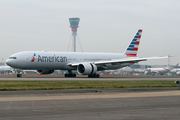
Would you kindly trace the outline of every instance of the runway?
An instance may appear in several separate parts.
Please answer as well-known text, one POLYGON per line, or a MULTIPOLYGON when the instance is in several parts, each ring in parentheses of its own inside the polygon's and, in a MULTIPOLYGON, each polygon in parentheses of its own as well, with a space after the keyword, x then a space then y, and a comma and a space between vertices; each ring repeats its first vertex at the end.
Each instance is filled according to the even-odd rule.
POLYGON ((50 92, 45 93, 44 91, 39 91, 38 94, 31 92, 34 94, 26 94, 26 90, 23 95, 21 91, 13 91, 13 95, 11 91, 8 91, 4 95, 0 94, 0 120, 11 120, 9 119, 18 120, 36 120, 34 119, 43 120, 55 120, 59 119, 64 120, 71 120, 69 119, 77 120, 81 119, 92 120, 123 120, 136 119, 140 120, 149 119, 167 120, 171 119, 172 120, 179 119, 180 103, 179 101, 180 97, 180 92, 177 90, 167 90, 169 91, 133 92, 107 92, 85 93, 61 93, 56 91, 49 93, 50 92))
POLYGON ((59 78, 49 77, 23 77, 19 78, 15 77, 0 77, 0 82, 1 80, 12 81, 18 81, 16 80, 25 81, 164 81, 162 80, 167 81, 177 81, 179 80, 180 82, 180 77, 167 77, 165 78, 166 77, 159 78, 161 77, 154 78, 156 77, 141 77, 143 78, 139 77, 110 77, 94 78, 89 78, 83 77, 71 78, 57 77, 59 78))

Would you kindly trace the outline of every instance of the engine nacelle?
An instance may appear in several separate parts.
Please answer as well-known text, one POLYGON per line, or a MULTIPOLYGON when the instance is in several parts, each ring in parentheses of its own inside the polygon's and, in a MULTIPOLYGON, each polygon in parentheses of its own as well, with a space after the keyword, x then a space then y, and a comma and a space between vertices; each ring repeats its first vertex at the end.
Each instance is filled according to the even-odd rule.
POLYGON ((37 70, 38 73, 43 74, 50 74, 54 72, 54 70, 37 70))
POLYGON ((78 65, 77 68, 78 73, 83 75, 87 75, 96 74, 97 70, 97 66, 91 63, 82 63, 78 65))

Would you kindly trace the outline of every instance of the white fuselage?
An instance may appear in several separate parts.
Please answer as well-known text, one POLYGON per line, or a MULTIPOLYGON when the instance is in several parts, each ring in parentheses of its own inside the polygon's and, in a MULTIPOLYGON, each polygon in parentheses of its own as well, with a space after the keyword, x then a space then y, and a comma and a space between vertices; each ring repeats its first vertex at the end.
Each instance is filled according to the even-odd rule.
POLYGON ((164 68, 149 68, 146 70, 150 70, 150 72, 155 73, 168 73, 170 70, 167 68, 168 69, 164 68))
MULTIPOLYGON (((111 60, 127 58, 128 57, 124 54, 114 53, 90 53, 72 52, 51 52, 33 51, 24 51, 26 52, 21 52, 11 55, 10 57, 6 62, 8 65, 14 68, 24 69, 35 70, 75 70, 78 68, 76 67, 71 66, 68 64, 77 63, 83 63, 90 62, 92 63, 96 61, 107 61, 111 60)), ((124 64, 119 65, 117 64, 114 65, 110 64, 106 64, 106 69, 116 69, 129 65, 134 64, 132 63, 126 63, 123 65, 124 64)), ((98 70, 102 70, 104 69, 100 69, 98 70)))
POLYGON ((178 69, 174 69, 170 70, 170 73, 174 74, 178 74, 180 70, 179 67, 178 69))
POLYGON ((0 72, 13 71, 15 70, 11 67, 9 66, 8 66, 0 66, 0 72))

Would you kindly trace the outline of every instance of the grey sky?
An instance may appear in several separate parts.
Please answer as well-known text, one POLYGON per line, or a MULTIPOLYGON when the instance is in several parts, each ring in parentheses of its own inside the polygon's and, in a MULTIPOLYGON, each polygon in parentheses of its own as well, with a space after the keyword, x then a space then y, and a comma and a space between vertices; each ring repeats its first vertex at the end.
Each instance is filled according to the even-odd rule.
MULTIPOLYGON (((84 52, 124 52, 139 28, 143 29, 142 37, 138 54, 139 56, 144 57, 167 55, 175 55, 179 56, 171 59, 171 64, 174 65, 180 62, 179 49, 180 41, 179 37, 180 17, 179 15, 180 11, 180 0, 92 0, 88 1, 84 0, 0 0, 0 37, 1 41, 0 54, 0 58, 7 59, 11 54, 22 51, 33 50, 62 51, 67 51, 68 46, 71 34, 71 31, 68 18, 73 17, 80 17, 80 22, 78 30, 78 35, 80 39, 84 52)), ((142 62, 139 64, 167 64, 167 59, 162 60, 150 60, 146 62, 142 62)), ((77 43, 77 51, 81 51, 80 47, 77 43)))

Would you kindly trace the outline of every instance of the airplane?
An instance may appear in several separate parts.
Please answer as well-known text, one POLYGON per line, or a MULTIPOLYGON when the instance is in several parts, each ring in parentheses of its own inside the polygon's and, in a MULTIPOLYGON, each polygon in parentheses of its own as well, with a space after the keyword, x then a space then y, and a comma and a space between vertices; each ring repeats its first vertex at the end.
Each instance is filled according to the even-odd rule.
POLYGON ((15 69, 9 66, 0 66, 0 73, 3 74, 7 74, 11 73, 11 74, 15 72, 14 70, 15 69))
MULTIPOLYGON (((180 68, 174 68, 175 69, 171 69, 169 73, 175 75, 179 75, 180 73, 180 68)), ((178 62, 176 65, 176 67, 180 64, 178 62)))
POLYGON ((24 70, 23 69, 22 74, 32 74, 30 75, 40 74, 35 70, 24 70))
MULTIPOLYGON (((3 74, 12 74, 16 73, 17 69, 15 69, 9 66, 0 66, 0 73, 3 74)), ((23 70, 19 69, 19 70, 21 73, 22 74, 38 74, 38 72, 34 70, 23 70)))
POLYGON ((177 74, 179 77, 180 73, 180 70, 176 72, 176 76, 177 74))
POLYGON ((150 74, 158 74, 163 75, 169 73, 171 69, 168 67, 164 68, 147 68, 144 73, 145 75, 150 74))
MULTIPOLYGON (((168 55, 168 63, 167 67, 155 68, 149 68, 145 69, 144 74, 145 75, 149 75, 147 74, 152 75, 156 75, 154 74, 162 75, 171 74, 169 73, 174 74, 176 74, 177 71, 179 71, 179 69, 171 69, 170 64, 170 57, 175 57, 173 56, 168 55)), ((176 66, 180 65, 178 64, 180 63, 176 64, 176 66)))
MULTIPOLYGON (((137 63, 141 61, 145 61, 149 59, 156 59, 167 58, 167 56, 157 57, 152 57, 142 58, 137 56, 138 49, 142 32, 142 29, 139 29, 135 36, 128 47, 127 48, 124 53, 98 53, 78 52, 58 52, 38 51, 25 51, 16 53, 12 55, 6 60, 6 64, 12 67, 17 69, 32 70, 36 70, 41 74, 50 74, 54 72, 54 70, 65 70, 69 71, 63 76, 68 77, 76 77, 76 75, 72 71, 76 70, 79 74, 84 75, 88 75, 89 78, 99 78, 100 76, 97 71, 108 70, 112 70, 117 69, 137 63)), ((18 71, 17 76, 17 77, 21 77, 22 76, 18 71)))

